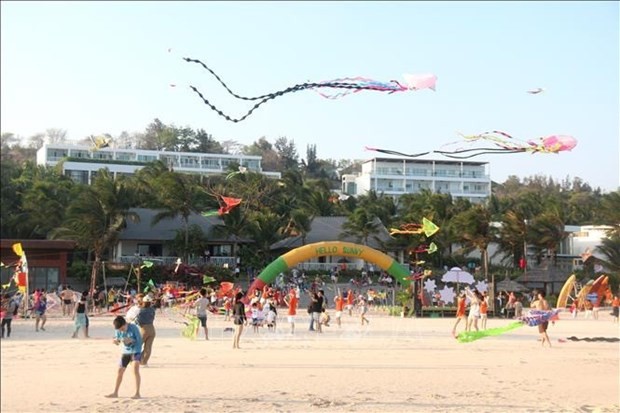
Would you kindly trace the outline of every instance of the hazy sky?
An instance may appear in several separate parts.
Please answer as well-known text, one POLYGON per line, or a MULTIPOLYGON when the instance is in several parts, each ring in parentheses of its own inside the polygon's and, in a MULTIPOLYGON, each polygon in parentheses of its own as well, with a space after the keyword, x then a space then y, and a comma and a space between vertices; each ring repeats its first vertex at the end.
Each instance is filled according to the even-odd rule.
POLYGON ((619 2, 221 2, 1 2, 1 129, 27 137, 48 128, 65 128, 71 140, 92 134, 142 131, 156 117, 168 124, 204 129, 220 141, 232 139, 247 145, 264 136, 271 142, 282 135, 294 141, 302 158, 308 144, 316 144, 319 158, 367 159, 380 154, 363 150, 366 145, 412 153, 431 150, 458 139, 457 131, 472 135, 497 128, 523 140, 556 134, 574 135, 580 143, 572 152, 555 155, 534 154, 486 155, 472 159, 490 162, 491 179, 502 183, 510 174, 522 178, 540 174, 558 179, 580 177, 592 186, 614 191, 620 186, 619 2), (269 102, 241 123, 230 123, 212 111, 187 87, 195 84, 210 101, 237 118, 246 112, 252 104, 231 98, 212 76, 196 65, 181 61, 182 56, 196 57, 211 66, 236 93, 252 96, 279 90, 298 83, 361 75, 383 81, 402 78, 403 73, 435 73, 438 77, 437 89, 394 94, 367 91, 329 101, 312 91, 296 92, 269 102), (546 92, 531 96, 526 90, 543 87, 546 92))

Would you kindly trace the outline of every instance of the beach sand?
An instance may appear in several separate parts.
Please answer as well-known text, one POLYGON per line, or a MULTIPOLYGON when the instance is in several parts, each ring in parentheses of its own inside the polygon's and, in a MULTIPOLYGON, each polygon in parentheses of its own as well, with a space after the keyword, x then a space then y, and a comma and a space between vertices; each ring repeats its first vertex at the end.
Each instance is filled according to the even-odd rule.
MULTIPOLYGON (((183 319, 176 312, 158 313, 155 324, 157 332, 149 368, 141 368, 143 399, 133 400, 134 384, 132 371, 128 368, 117 399, 108 399, 103 396, 112 392, 121 350, 112 343, 112 315, 91 316, 91 339, 71 339, 72 323, 67 317, 51 316, 44 332, 34 332, 34 320, 14 319, 12 337, 1 341, 1 412, 10 412, 305 412, 620 412, 620 390, 619 343, 558 341, 570 337, 618 337, 618 324, 613 324, 608 310, 601 310, 599 320, 572 319, 568 313, 562 313, 559 321, 549 327, 553 348, 541 348, 536 328, 525 326, 496 337, 490 337, 466 344, 458 343, 451 335, 454 318, 392 318, 379 311, 369 311, 370 324, 362 327, 357 317, 344 316, 341 329, 333 323, 320 334, 308 332, 308 314, 297 315, 296 334, 291 335, 282 308, 275 334, 262 327, 257 334, 247 327, 241 338, 241 350, 232 350, 232 333, 224 330, 233 324, 214 314, 209 317, 210 340, 185 338, 180 335, 183 319)), ((488 328, 509 324, 510 320, 489 319, 488 328)))

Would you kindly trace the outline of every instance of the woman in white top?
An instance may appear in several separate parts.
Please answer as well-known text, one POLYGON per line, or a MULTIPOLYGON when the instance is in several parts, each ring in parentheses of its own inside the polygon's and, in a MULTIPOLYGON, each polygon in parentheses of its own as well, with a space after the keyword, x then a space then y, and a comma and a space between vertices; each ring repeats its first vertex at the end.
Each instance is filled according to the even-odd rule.
POLYGON ((467 297, 470 301, 470 306, 468 318, 467 322, 466 331, 471 331, 473 325, 475 331, 479 331, 478 324, 478 320, 481 317, 480 312, 480 303, 482 299, 480 294, 476 289, 473 293, 469 288, 465 288, 465 293, 467 297))

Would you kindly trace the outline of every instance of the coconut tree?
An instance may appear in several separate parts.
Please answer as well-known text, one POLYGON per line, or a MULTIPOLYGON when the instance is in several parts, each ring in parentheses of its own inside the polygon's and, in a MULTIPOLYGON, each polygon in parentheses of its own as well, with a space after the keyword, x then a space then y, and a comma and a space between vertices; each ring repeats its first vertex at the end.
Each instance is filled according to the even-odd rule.
POLYGON ((139 221, 139 216, 135 213, 130 211, 132 204, 132 194, 124 178, 115 180, 106 168, 99 171, 91 186, 80 187, 68 207, 66 216, 62 226, 51 231, 49 237, 53 239, 70 239, 76 241, 79 246, 92 252, 94 259, 91 276, 91 291, 93 291, 98 276, 98 272, 106 252, 116 244, 121 231, 125 228, 127 220, 139 221))

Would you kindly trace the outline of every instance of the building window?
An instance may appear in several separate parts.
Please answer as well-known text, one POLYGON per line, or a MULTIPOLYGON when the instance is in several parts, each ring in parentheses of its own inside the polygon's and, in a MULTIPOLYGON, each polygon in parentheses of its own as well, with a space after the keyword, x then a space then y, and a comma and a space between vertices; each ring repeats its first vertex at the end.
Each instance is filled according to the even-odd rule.
POLYGON ((29 267, 29 288, 32 292, 35 289, 44 289, 47 291, 54 290, 58 287, 59 281, 59 276, 60 272, 59 268, 53 267, 29 267))
POLYGON ((65 170, 65 175, 72 179, 74 182, 84 184, 88 184, 88 171, 72 170, 65 170))

